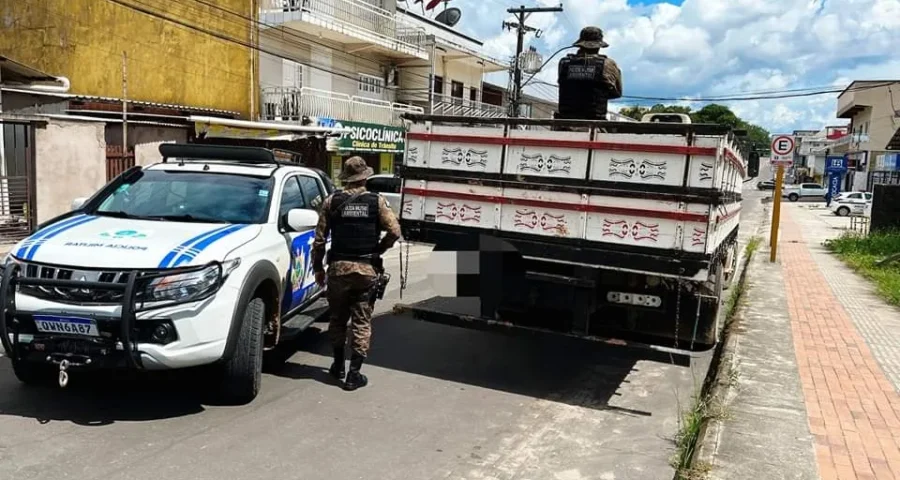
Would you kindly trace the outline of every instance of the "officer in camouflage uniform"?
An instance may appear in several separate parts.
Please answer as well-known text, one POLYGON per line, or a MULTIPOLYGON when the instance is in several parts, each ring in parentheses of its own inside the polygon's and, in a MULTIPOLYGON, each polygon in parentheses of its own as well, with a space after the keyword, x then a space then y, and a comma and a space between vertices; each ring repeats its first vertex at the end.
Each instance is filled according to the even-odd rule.
POLYGON ((573 46, 579 47, 577 52, 566 56, 560 60, 558 68, 559 102, 559 112, 555 117, 561 119, 605 120, 608 109, 608 100, 622 97, 622 74, 615 61, 605 55, 600 54, 598 50, 609 46, 603 39, 603 33, 601 29, 589 26, 582 29, 578 40, 573 46))
POLYGON ((365 189, 365 180, 374 173, 361 157, 355 156, 348 159, 339 178, 345 187, 327 197, 323 202, 312 248, 313 268, 318 285, 325 285, 324 257, 326 240, 330 231, 332 238, 328 256, 327 297, 330 309, 329 331, 333 346, 334 362, 329 371, 337 380, 344 380, 344 390, 354 390, 368 384, 367 377, 359 372, 367 356, 370 343, 372 307, 368 298, 375 284, 382 254, 401 237, 399 222, 384 197, 365 189), (350 367, 345 380, 345 346, 349 319, 351 332, 351 352, 350 367), (379 240, 381 230, 388 232, 383 239, 379 240))

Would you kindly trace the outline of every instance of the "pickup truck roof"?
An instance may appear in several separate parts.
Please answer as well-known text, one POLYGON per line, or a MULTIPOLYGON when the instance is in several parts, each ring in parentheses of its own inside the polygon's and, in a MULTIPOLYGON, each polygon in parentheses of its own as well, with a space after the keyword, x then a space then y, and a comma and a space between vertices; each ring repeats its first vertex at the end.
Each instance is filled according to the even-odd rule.
POLYGON ((191 144, 161 144, 159 150, 163 158, 162 162, 152 165, 147 169, 173 171, 195 171, 200 172, 213 170, 220 173, 231 173, 258 176, 270 176, 282 168, 317 175, 321 172, 290 161, 286 161, 278 158, 273 150, 257 147, 191 144))

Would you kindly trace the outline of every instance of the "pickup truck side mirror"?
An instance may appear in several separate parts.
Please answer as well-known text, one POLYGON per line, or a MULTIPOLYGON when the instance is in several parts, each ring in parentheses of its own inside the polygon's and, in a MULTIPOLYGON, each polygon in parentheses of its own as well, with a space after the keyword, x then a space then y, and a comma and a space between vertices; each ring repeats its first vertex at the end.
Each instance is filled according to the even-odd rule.
POLYGON ((308 209, 290 209, 287 214, 287 226, 291 229, 298 232, 314 229, 318 223, 319 215, 316 211, 308 209))
POLYGON ((71 210, 75 210, 79 209, 86 203, 87 199, 86 197, 81 197, 73 200, 71 206, 71 210))

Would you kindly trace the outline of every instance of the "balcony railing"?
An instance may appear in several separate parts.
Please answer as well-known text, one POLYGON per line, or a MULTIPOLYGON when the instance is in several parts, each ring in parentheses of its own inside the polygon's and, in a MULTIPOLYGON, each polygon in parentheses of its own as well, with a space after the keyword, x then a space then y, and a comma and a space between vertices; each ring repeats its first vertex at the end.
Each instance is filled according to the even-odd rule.
POLYGON ((424 29, 405 20, 395 13, 372 5, 360 0, 261 0, 261 15, 263 23, 272 24, 280 24, 293 21, 301 21, 313 24, 398 51, 422 58, 427 58, 427 33, 424 29))
POLYGON ((433 96, 434 104, 434 115, 444 115, 465 116, 487 118, 493 118, 506 116, 507 112, 505 107, 476 101, 468 100, 463 98, 437 94, 433 96))
POLYGON ((350 95, 306 87, 301 88, 281 87, 271 87, 262 89, 263 120, 298 122, 304 117, 322 117, 340 120, 391 125, 401 125, 400 115, 404 113, 424 113, 424 109, 416 106, 350 95))

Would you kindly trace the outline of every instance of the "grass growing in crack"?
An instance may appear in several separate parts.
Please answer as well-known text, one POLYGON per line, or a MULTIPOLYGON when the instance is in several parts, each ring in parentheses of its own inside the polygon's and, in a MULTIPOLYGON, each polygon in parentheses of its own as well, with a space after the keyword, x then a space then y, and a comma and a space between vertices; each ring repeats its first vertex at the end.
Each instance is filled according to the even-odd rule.
MULTIPOLYGON (((694 462, 693 460, 701 434, 708 420, 725 417, 727 412, 724 404, 710 397, 708 383, 698 397, 694 398, 693 406, 687 411, 683 413, 678 431, 675 436, 676 452, 672 464, 676 471, 675 480, 701 480, 707 477, 711 466, 703 462, 694 462)), ((744 296, 745 290, 742 272, 742 277, 738 279, 725 302, 724 323, 726 336, 744 296)), ((761 244, 762 238, 758 236, 754 236, 749 240, 744 253, 745 269, 761 244)), ((737 373, 734 365, 729 364, 722 367, 728 369, 729 382, 736 382, 737 373)))
POLYGON ((826 242, 825 246, 839 257, 855 271, 875 284, 878 295, 891 304, 900 306, 900 259, 895 258, 900 252, 900 231, 873 233, 865 236, 852 232, 847 232, 835 239, 826 242), (894 255, 894 261, 882 262, 894 255))

